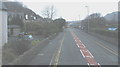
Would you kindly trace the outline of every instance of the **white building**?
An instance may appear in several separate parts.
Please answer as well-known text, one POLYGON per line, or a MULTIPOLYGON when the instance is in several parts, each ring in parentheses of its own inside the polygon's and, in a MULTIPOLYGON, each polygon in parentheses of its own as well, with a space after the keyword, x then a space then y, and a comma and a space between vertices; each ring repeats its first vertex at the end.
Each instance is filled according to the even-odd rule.
POLYGON ((8 39, 7 30, 7 12, 6 8, 2 2, 0 2, 0 46, 3 46, 6 42, 7 44, 7 37, 8 39))

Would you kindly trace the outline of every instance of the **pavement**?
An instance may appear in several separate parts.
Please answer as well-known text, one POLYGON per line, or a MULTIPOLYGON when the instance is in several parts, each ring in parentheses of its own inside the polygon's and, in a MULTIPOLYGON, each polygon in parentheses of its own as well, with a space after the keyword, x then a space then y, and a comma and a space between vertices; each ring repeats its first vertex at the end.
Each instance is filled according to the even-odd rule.
POLYGON ((66 28, 63 32, 59 33, 59 35, 57 36, 49 42, 49 44, 40 51, 36 56, 36 57, 33 58, 32 61, 31 61, 26 65, 55 65, 53 66, 62 65, 89 65, 87 66, 93 65, 97 65, 94 67, 100 67, 102 65, 118 65, 118 46, 115 45, 107 42, 105 41, 90 35, 84 32, 83 32, 80 30, 73 28, 66 28))

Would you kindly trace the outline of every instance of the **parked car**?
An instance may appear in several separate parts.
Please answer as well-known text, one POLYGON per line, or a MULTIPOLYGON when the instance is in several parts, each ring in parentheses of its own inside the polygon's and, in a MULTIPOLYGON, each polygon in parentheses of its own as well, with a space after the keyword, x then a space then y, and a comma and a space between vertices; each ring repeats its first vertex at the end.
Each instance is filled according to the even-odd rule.
POLYGON ((28 33, 22 32, 23 33, 19 33, 18 38, 19 39, 32 40, 33 40, 33 36, 32 35, 28 33))
POLYGON ((25 35, 22 37, 26 40, 33 40, 33 36, 31 35, 25 35))

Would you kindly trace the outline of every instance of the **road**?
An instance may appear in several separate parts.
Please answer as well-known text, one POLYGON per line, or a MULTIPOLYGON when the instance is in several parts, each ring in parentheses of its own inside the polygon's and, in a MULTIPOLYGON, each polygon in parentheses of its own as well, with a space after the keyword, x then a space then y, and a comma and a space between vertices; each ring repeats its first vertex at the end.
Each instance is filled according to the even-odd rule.
POLYGON ((111 44, 100 39, 90 35, 77 29, 71 28, 67 28, 52 40, 50 42, 46 47, 42 49, 38 55, 36 55, 36 57, 31 61, 30 61, 29 65, 55 65, 53 66, 62 65, 89 65, 87 66, 92 65, 96 65, 96 67, 100 67, 102 65, 118 65, 118 47, 116 45, 112 44, 111 44))

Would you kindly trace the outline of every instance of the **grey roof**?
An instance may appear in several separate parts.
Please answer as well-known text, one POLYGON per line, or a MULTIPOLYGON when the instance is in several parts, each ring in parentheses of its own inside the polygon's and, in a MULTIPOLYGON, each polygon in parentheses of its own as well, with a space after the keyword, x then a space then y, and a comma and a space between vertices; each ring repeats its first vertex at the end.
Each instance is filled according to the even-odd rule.
POLYGON ((36 15, 35 12, 34 12, 30 9, 26 7, 23 7, 23 4, 19 2, 14 2, 8 1, 10 2, 3 2, 6 7, 8 11, 12 12, 23 13, 32 15, 36 15))
POLYGON ((6 10, 7 9, 3 3, 3 2, 0 1, 0 10, 6 10))

